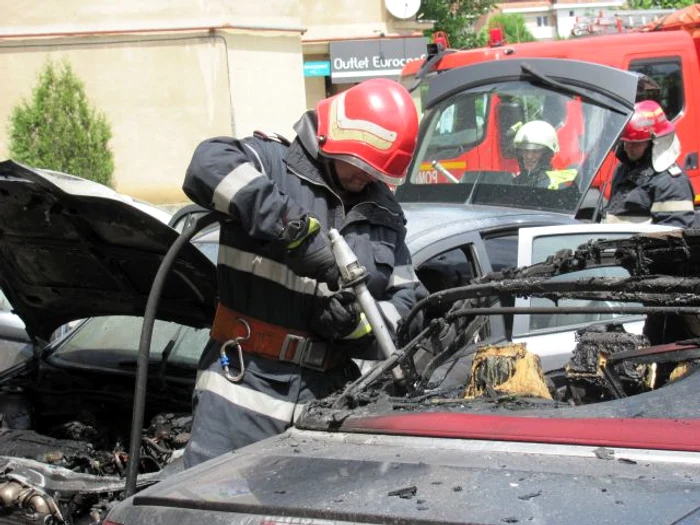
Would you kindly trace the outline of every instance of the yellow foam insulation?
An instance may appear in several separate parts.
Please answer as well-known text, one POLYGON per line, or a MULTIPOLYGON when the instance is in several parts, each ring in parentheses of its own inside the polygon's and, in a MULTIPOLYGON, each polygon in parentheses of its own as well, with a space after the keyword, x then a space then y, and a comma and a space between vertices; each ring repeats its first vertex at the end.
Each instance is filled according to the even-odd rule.
POLYGON ((691 367, 690 363, 686 362, 680 362, 676 366, 671 373, 669 377, 669 383, 677 380, 681 378, 690 371, 692 367, 691 367))
POLYGON ((464 393, 464 398, 471 399, 482 396, 487 392, 487 385, 499 394, 552 399, 551 395, 546 385, 539 357, 535 354, 530 353, 522 343, 503 345, 488 345, 477 350, 473 360, 470 382, 464 393))

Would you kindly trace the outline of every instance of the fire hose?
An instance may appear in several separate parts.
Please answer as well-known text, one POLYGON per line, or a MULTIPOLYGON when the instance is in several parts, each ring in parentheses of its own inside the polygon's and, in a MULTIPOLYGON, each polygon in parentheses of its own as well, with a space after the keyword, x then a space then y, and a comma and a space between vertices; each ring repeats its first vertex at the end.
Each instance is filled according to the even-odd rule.
MULTIPOLYGON (((397 352, 390 332, 375 300, 370 293, 366 285, 369 275, 365 267, 359 264, 357 257, 340 233, 334 229, 330 229, 329 234, 331 246, 340 274, 342 287, 352 289, 355 294, 358 303, 372 329, 374 335, 385 360, 391 359, 397 352)), ((397 366, 392 369, 392 373, 396 381, 403 381, 403 370, 397 366)))

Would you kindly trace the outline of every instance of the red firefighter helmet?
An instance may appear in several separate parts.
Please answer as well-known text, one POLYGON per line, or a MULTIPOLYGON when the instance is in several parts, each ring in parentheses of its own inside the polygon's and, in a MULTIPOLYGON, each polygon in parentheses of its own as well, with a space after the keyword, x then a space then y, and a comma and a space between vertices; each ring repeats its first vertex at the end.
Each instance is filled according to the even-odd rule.
POLYGON ((676 130, 674 124, 668 120, 662 108, 657 102, 650 100, 645 100, 636 103, 633 115, 623 131, 621 140, 627 142, 640 142, 647 141, 673 133, 676 130))
POLYGON ((320 152, 323 156, 344 161, 354 165, 379 180, 391 185, 399 185, 404 182, 406 171, 415 150, 418 127, 418 117, 415 105, 408 91, 400 83, 387 79, 379 78, 365 81, 337 95, 321 100, 316 107, 318 118, 318 136, 320 152))

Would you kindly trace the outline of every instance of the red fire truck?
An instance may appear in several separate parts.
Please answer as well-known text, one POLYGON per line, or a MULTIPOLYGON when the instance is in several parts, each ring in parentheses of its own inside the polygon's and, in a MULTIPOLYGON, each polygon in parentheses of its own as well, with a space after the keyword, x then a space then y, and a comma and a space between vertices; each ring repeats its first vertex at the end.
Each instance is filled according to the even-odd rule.
MULTIPOLYGON (((700 92, 700 6, 696 4, 636 31, 557 41, 510 44, 496 41, 493 46, 457 51, 434 45, 424 60, 407 63, 402 72, 402 82, 411 89, 420 112, 424 108, 425 98, 431 79, 444 72, 467 65, 518 58, 563 58, 600 64, 639 73, 638 99, 651 98, 658 101, 675 124, 682 148, 678 162, 690 176, 696 195, 696 205, 700 205, 700 168, 698 160, 700 149, 700 105, 696 103, 700 92)), ((552 167, 557 170, 574 168, 583 156, 587 134, 595 123, 585 121, 580 97, 516 96, 492 97, 485 93, 482 101, 476 100, 467 105, 455 104, 453 108, 447 108, 438 126, 447 140, 456 140, 456 134, 461 133, 463 140, 457 154, 451 149, 448 158, 420 158, 409 177, 409 184, 444 184, 459 181, 470 168, 478 165, 481 170, 496 172, 518 172, 518 167, 512 146, 514 133, 518 126, 531 120, 543 120, 555 127, 560 148, 552 160, 552 167)), ((607 192, 616 160, 611 152, 591 181, 591 188, 607 192)), ((439 139, 439 133, 433 137, 433 142, 439 139)))

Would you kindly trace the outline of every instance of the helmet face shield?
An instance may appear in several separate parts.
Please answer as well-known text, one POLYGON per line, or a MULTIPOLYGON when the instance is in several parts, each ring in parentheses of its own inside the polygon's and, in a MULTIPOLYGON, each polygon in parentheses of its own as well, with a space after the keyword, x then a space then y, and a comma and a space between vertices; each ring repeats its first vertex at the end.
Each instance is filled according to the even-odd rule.
POLYGON ((680 155, 680 143, 675 133, 675 125, 669 121, 660 105, 651 99, 635 103, 635 110, 630 120, 625 127, 620 138, 622 143, 634 144, 649 143, 651 151, 652 166, 656 172, 664 171, 673 165, 680 155))

